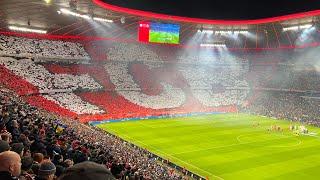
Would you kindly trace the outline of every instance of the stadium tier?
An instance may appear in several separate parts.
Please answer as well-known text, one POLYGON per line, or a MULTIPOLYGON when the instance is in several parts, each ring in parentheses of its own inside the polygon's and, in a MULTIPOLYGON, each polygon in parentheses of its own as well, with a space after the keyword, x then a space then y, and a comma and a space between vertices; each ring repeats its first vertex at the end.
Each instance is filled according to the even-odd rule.
MULTIPOLYGON (((310 47, 299 50, 287 49, 264 51, 230 51, 224 49, 217 51, 206 49, 144 44, 135 42, 83 41, 50 40, 0 35, 0 71, 3 102, 23 105, 22 117, 26 110, 34 118, 43 113, 51 112, 54 118, 69 119, 97 124, 100 129, 85 126, 78 122, 48 120, 45 129, 58 124, 65 134, 67 128, 77 131, 73 136, 80 136, 85 144, 89 141, 102 143, 92 144, 89 149, 101 148, 104 158, 92 154, 94 162, 105 163, 117 178, 141 175, 145 179, 182 179, 181 173, 201 180, 204 176, 208 179, 232 179, 236 176, 243 178, 261 177, 263 163, 250 163, 249 167, 258 169, 255 175, 245 171, 241 174, 236 173, 242 169, 234 165, 237 161, 228 161, 222 153, 213 158, 212 155, 220 152, 219 147, 235 146, 232 151, 237 152, 237 147, 249 152, 251 147, 265 147, 269 148, 286 147, 297 147, 296 151, 288 157, 301 155, 300 145, 302 140, 294 140, 295 136, 311 131, 311 135, 318 132, 316 128, 304 125, 320 126, 319 108, 320 104, 320 79, 317 55, 318 47, 310 47), (169 123, 165 120, 149 120, 138 128, 134 122, 129 122, 109 124, 105 122, 154 118, 159 117, 173 117, 169 123), (128 165, 120 172, 135 173, 130 175, 123 175, 115 170, 119 166, 114 164, 113 156, 128 165), (179 118, 178 116, 194 115, 204 113, 238 113, 238 115, 230 114, 203 116, 191 118, 179 118), (180 170, 177 174, 174 170, 158 164, 154 159, 160 160, 180 170), (299 126, 293 125, 288 121, 277 123, 273 118, 299 122, 299 126), (142 160, 145 162, 136 166, 146 170, 142 173, 134 166, 142 160), (181 140, 174 146, 168 148, 168 143, 173 144, 176 138, 181 140), (193 158, 195 155, 205 161, 200 163, 193 158), (287 126, 292 126, 294 130, 286 131, 287 126), (105 135, 101 129, 106 129, 110 134, 105 135), (237 135, 237 143, 234 143, 233 135, 237 135), (190 145, 189 141, 195 141, 194 146, 190 145), (225 169, 218 168, 220 162, 225 169), (217 140, 219 142, 211 142, 210 138, 217 140), (115 143, 117 145, 104 149, 110 145, 115 143), (103 154, 103 150, 112 154, 103 154), (278 132, 284 133, 279 138, 278 132), (197 155, 200 151, 204 156, 197 155), (207 163, 212 160, 217 163, 207 163), (135 144, 143 148, 136 148, 135 144)), ((272 162, 282 163, 287 160, 278 155, 272 162)), ((257 154, 265 159, 269 157, 267 151, 261 151, 257 154)), ((275 168, 273 177, 281 176, 281 171, 275 168)), ((303 140, 304 144, 313 145, 313 140, 303 140)), ((300 161, 293 161, 291 165, 297 167, 300 161)), ((74 157, 75 163, 83 161, 74 157)), ((281 154, 277 149, 272 152, 281 154)), ((308 177, 314 177, 312 171, 308 177)), ((285 178, 293 176, 286 174, 285 178)), ((90 156, 82 152, 86 156, 90 156)))
MULTIPOLYGON (((307 96, 308 93, 319 93, 319 75, 311 64, 317 57, 309 57, 309 64, 298 64, 302 60, 296 59, 284 61, 282 56, 291 53, 289 49, 281 53, 267 52, 263 54, 254 51, 246 53, 238 52, 231 53, 226 50, 220 52, 212 53, 197 49, 170 48, 158 45, 148 45, 136 43, 105 43, 99 46, 99 52, 90 50, 88 42, 83 45, 79 42, 67 42, 59 40, 41 40, 1 35, 0 39, 1 55, 0 59, 2 83, 13 89, 28 102, 34 105, 59 114, 78 118, 83 121, 115 119, 173 114, 183 114, 201 112, 237 112, 243 110, 282 118, 311 120, 317 112, 317 100, 307 96), (281 98, 294 101, 289 105, 303 113, 284 115, 277 111, 265 112, 265 110, 257 111, 257 103, 268 104, 267 99, 277 99, 281 104, 281 98), (308 112, 304 111, 295 102, 298 98, 300 102, 312 105, 308 112), (60 59, 76 59, 77 61, 64 61, 60 59), (283 97, 284 92, 289 97, 283 97), (89 61, 83 60, 92 57, 89 61), (100 57, 105 57, 104 61, 100 57)), ((310 48, 308 52, 317 51, 318 47, 310 48)), ((294 52, 296 57, 305 52, 294 52)), ((276 103, 274 108, 279 110, 276 103)), ((269 111, 271 108, 264 108, 269 111)))

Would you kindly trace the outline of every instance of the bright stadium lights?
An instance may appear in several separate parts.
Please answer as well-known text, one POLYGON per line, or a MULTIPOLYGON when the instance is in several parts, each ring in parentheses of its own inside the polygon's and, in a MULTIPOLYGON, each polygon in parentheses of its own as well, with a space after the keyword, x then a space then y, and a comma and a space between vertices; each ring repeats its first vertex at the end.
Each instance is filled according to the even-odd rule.
POLYGON ((236 30, 232 32, 235 34, 246 34, 250 33, 246 30, 236 30))
MULTIPOLYGON (((58 12, 57 10, 58 14, 64 13, 62 14, 70 15, 83 18, 86 19, 91 19, 89 15, 87 14, 81 14, 71 11, 67 9, 61 8, 58 12)), ((114 20, 108 19, 106 19, 98 17, 93 17, 92 19, 96 21, 105 22, 112 23, 113 21, 114 20)))
POLYGON ((287 27, 283 28, 283 31, 298 30, 299 28, 299 26, 293 26, 291 27, 287 27))
POLYGON ((301 24, 300 29, 307 29, 313 26, 311 25, 313 24, 304 24, 306 25, 302 25, 301 24))
POLYGON ((211 34, 215 31, 211 30, 204 30, 201 32, 211 34))
POLYGON ((227 31, 224 30, 220 31, 215 31, 216 34, 222 34, 220 35, 227 34, 231 34, 233 32, 231 31, 227 31))
POLYGON ((235 35, 242 34, 248 34, 249 32, 250 31, 241 29, 237 30, 214 30, 202 29, 198 29, 197 32, 200 33, 209 34, 213 34, 213 33, 215 34, 226 35, 237 34, 235 35))
POLYGON ((200 44, 200 47, 226 47, 226 45, 222 43, 204 43, 200 44))
POLYGON ((112 23, 113 21, 114 20, 107 19, 96 17, 94 17, 93 20, 98 21, 112 23))
POLYGON ((298 25, 294 26, 286 27, 283 28, 283 31, 293 31, 298 30, 307 29, 312 27, 312 24, 305 24, 303 25, 298 25))
POLYGON ((67 9, 62 8, 61 7, 60 12, 67 15, 70 15, 83 18, 86 19, 90 19, 90 17, 89 16, 85 14, 81 14, 73 12, 67 9))
POLYGON ((215 34, 227 35, 230 34, 246 34, 250 33, 246 30, 217 30, 219 31, 215 31, 215 34))
POLYGON ((211 30, 199 29, 198 32, 207 33, 207 34, 211 34, 215 31, 211 30))
POLYGON ((22 27, 14 26, 9 26, 8 28, 11 30, 15 31, 28 32, 43 34, 45 34, 48 32, 45 30, 43 30, 31 28, 22 27))
POLYGON ((120 19, 120 21, 123 25, 126 21, 126 19, 123 15, 120 19))
POLYGON ((250 32, 246 30, 216 30, 202 29, 198 29, 198 33, 213 34, 213 33, 218 34, 224 35, 233 34, 247 34, 250 32))

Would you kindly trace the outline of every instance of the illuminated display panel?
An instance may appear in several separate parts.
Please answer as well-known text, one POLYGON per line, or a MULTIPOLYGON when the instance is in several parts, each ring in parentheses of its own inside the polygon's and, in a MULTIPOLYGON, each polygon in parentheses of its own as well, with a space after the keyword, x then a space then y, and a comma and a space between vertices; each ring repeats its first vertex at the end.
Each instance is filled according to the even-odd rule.
POLYGON ((176 24, 157 23, 155 22, 142 21, 139 23, 138 40, 144 42, 160 43, 173 44, 179 44, 180 36, 180 25, 176 24))

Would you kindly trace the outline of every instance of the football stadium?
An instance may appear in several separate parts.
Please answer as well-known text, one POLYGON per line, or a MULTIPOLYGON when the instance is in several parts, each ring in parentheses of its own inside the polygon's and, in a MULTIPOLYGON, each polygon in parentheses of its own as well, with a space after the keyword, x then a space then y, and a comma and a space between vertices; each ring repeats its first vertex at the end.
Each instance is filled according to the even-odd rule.
POLYGON ((114 180, 189 180, 296 179, 319 180, 320 155, 320 1, 293 1, 287 0, 251 1, 247 0, 231 1, 202 0, 191 2, 182 1, 118 0, 1 0, 0 8, 0 180, 22 179, 31 180, 114 180))

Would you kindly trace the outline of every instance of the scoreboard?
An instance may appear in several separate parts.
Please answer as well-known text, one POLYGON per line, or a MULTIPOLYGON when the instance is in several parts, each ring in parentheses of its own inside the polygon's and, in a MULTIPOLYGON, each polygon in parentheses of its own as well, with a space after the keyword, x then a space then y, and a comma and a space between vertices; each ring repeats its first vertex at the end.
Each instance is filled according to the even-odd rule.
POLYGON ((138 40, 144 42, 158 43, 175 44, 179 44, 180 29, 180 25, 176 24, 171 24, 154 22, 146 21, 140 21, 139 24, 138 36, 138 40))

